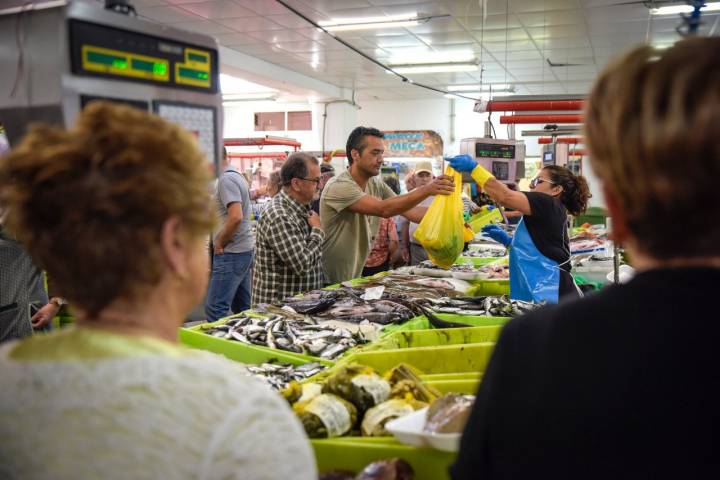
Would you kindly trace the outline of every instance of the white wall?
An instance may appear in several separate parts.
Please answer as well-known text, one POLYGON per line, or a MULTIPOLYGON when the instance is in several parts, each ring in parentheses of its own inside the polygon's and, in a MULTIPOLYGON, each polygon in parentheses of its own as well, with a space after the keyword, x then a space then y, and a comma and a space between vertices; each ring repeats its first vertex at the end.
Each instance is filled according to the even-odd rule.
MULTIPOLYGON (((283 103, 271 101, 250 101, 224 107, 224 138, 249 137, 259 137, 267 135, 279 137, 286 137, 295 139, 301 142, 303 150, 320 150, 319 129, 318 125, 320 114, 316 113, 317 106, 308 102, 288 103, 283 103), (254 131, 254 112, 263 112, 308 111, 312 110, 312 131, 254 131)), ((268 151, 286 151, 288 147, 265 146, 263 150, 268 151)))

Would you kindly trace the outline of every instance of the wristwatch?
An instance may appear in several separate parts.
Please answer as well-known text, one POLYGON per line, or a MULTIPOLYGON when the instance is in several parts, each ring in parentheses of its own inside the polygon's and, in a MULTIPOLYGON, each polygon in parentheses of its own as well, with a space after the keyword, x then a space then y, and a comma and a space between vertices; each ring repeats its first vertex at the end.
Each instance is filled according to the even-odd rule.
POLYGON ((64 298, 60 297, 54 297, 50 299, 49 303, 55 304, 59 309, 68 303, 64 298))

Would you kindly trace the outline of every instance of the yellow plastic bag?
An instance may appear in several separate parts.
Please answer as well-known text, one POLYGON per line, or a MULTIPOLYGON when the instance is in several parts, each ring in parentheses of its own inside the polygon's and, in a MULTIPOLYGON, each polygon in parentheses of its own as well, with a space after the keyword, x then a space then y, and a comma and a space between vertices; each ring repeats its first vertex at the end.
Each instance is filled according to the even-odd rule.
POLYGON ((431 204, 415 232, 414 236, 427 251, 429 259, 435 264, 443 268, 449 268, 455 261, 462 251, 466 240, 469 235, 472 240, 472 232, 467 233, 463 216, 463 205, 461 197, 462 177, 460 173, 455 172, 449 165, 444 173, 454 179, 455 191, 449 195, 437 195, 431 204))

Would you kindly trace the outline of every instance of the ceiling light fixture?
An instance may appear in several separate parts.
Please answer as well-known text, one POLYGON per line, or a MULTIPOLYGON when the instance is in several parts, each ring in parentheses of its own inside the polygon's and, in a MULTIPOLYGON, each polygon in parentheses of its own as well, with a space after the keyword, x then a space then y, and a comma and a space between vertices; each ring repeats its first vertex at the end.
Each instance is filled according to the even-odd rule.
POLYGON ((419 24, 419 20, 416 12, 400 15, 392 15, 381 17, 347 18, 341 19, 333 19, 329 21, 321 21, 317 23, 326 30, 331 32, 369 29, 392 28, 397 28, 415 26, 419 24))
POLYGON ((493 93, 502 92, 514 92, 516 88, 512 85, 506 84, 499 84, 495 85, 491 84, 483 84, 481 85, 476 84, 472 85, 451 85, 446 87, 447 90, 451 92, 487 92, 492 91, 493 93))
POLYGON ((418 50, 414 49, 412 50, 390 58, 388 62, 391 65, 412 65, 417 64, 421 65, 434 64, 441 64, 467 62, 475 61, 475 54, 471 51, 462 50, 460 51, 450 51, 442 52, 423 50, 418 50))
POLYGON ((473 97, 477 100, 482 100, 486 101, 490 100, 490 93, 486 92, 481 92, 464 92, 455 94, 453 93, 448 93, 443 96, 446 98, 453 99, 462 98, 462 96, 469 95, 473 97))
POLYGON ((428 64, 397 65, 391 67, 394 72, 400 74, 416 74, 439 73, 466 72, 478 70, 478 64, 474 62, 466 62, 464 63, 428 64))
MULTIPOLYGON (((652 15, 669 15, 683 13, 690 13, 694 11, 694 7, 687 5, 673 5, 671 6, 667 6, 651 9, 650 11, 652 15)), ((710 2, 700 9, 702 12, 715 11, 720 11, 720 2, 710 2)))
POLYGON ((273 101, 277 100, 278 96, 277 94, 259 93, 248 93, 246 94, 235 94, 223 95, 223 106, 227 106, 249 101, 273 101))

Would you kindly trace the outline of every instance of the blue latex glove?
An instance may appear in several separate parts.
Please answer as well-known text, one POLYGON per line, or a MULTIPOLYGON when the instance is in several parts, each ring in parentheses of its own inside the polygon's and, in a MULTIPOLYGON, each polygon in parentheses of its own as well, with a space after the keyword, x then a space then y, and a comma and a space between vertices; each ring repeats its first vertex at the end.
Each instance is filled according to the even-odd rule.
POLYGON ((482 228, 482 233, 489 237, 507 247, 509 246, 513 238, 508 234, 501 228, 498 225, 490 224, 486 225, 482 228))
POLYGON ((476 160, 470 156, 466 154, 459 155, 445 158, 445 159, 450 165, 453 169, 459 172, 472 172, 477 165, 476 160))

